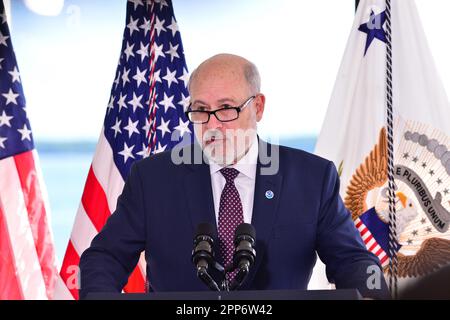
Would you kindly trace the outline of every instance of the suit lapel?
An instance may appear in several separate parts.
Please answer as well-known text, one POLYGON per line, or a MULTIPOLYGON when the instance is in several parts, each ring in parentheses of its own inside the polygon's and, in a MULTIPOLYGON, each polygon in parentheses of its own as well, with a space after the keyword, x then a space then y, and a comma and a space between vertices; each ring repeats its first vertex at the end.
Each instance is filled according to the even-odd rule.
POLYGON ((268 175, 261 175, 261 169, 266 166, 261 163, 261 152, 265 152, 265 150, 270 150, 273 146, 259 139, 259 153, 255 186, 252 220, 252 224, 255 228, 256 232, 256 257, 255 264, 251 270, 249 275, 243 286, 243 288, 249 287, 253 280, 257 271, 261 264, 267 249, 274 224, 276 219, 279 200, 281 195, 282 177, 278 170, 276 174, 268 175))

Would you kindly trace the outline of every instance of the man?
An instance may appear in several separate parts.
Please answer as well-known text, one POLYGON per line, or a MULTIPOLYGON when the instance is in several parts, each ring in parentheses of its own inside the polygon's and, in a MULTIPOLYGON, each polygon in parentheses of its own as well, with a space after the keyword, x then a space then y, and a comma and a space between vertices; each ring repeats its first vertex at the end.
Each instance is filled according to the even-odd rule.
MULTIPOLYGON (((120 292, 137 262, 141 251, 145 250, 149 283, 151 291, 185 291, 208 290, 198 278, 191 260, 192 240, 195 228, 199 223, 206 222, 217 227, 218 235, 215 250, 218 261, 227 266, 232 261, 234 229, 242 222, 251 223, 256 229, 256 260, 241 289, 306 289, 316 258, 316 251, 327 266, 327 277, 339 288, 357 288, 364 296, 374 298, 389 298, 377 257, 367 251, 339 195, 338 175, 333 163, 300 150, 267 144, 257 137, 256 128, 264 113, 265 97, 260 92, 260 79, 256 66, 242 57, 221 53, 205 61, 192 73, 189 85, 191 104, 187 115, 193 123, 198 145, 189 146, 177 151, 161 153, 138 162, 134 165, 117 204, 117 210, 81 257, 81 298, 90 292, 120 292), (199 145, 207 163, 194 160, 199 145), (368 284, 375 271, 378 278, 375 286, 368 284)), ((232 280, 236 273, 230 273, 226 276, 232 280)))

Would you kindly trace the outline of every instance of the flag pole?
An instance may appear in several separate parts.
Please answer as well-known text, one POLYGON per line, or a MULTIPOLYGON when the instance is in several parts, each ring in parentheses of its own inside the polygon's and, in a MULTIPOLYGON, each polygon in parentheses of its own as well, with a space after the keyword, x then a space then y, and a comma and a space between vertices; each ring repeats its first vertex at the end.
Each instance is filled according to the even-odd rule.
MULTIPOLYGON (((387 139, 388 157, 388 188, 389 210, 389 284, 389 288, 393 298, 396 299, 398 294, 397 278, 398 270, 398 256, 397 258, 398 241, 395 204, 396 202, 394 174, 394 167, 393 160, 394 156, 393 143, 393 120, 392 65, 392 44, 391 11, 391 0, 386 0, 386 75, 386 101, 387 123, 387 129, 388 135, 387 139)), ((355 12, 357 11, 360 0, 355 0, 355 12)))
POLYGON ((393 100, 392 65, 392 44, 391 13, 391 0, 386 0, 386 67, 386 100, 387 122, 388 140, 387 138, 388 158, 388 187, 389 209, 389 251, 390 255, 389 270, 389 288, 394 299, 397 299, 397 284, 398 262, 397 256, 398 242, 395 202, 396 203, 394 172, 394 166, 393 161, 394 157, 393 134, 393 100))

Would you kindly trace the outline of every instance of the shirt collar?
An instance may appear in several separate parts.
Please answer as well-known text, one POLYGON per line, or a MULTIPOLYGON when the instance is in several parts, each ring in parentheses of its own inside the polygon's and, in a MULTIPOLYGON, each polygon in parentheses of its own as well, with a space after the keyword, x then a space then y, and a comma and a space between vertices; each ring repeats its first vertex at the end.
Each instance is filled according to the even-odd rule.
MULTIPOLYGON (((258 141, 256 133, 252 140, 251 145, 249 149, 245 155, 235 164, 228 166, 228 167, 237 169, 239 172, 252 179, 255 179, 256 175, 256 168, 258 156, 258 150, 259 146, 258 141)), ((211 175, 221 170, 223 167, 213 161, 210 161, 210 171, 211 175)))

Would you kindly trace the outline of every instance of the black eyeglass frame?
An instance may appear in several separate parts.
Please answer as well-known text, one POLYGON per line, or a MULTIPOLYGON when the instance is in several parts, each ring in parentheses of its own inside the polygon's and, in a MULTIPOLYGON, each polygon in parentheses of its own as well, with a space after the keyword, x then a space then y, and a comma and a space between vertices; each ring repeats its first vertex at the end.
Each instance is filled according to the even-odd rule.
MULTIPOLYGON (((214 115, 218 121, 223 122, 228 122, 233 121, 239 118, 239 115, 242 110, 250 104, 251 100, 253 100, 258 95, 252 95, 240 105, 233 107, 230 106, 218 109, 213 111, 202 110, 186 110, 185 114, 189 121, 195 124, 204 124, 209 122, 211 115, 214 115), (222 120, 215 114, 223 110, 231 110, 229 109, 233 109, 237 111, 237 115, 236 118, 227 120, 222 120), (204 113, 208 114, 208 117, 206 121, 202 122, 196 122, 192 121, 189 115, 196 113, 204 113)), ((190 104, 188 109, 192 106, 190 104)))

